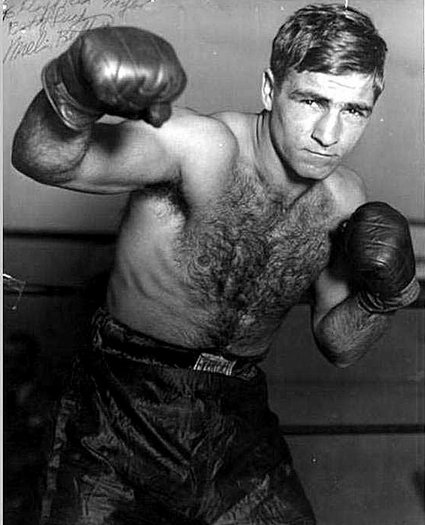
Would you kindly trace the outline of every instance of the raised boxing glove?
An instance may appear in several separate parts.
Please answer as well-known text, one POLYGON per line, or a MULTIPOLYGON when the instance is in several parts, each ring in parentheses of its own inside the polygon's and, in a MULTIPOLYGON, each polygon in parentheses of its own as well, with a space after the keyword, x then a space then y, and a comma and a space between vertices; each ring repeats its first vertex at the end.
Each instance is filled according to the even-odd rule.
POLYGON ((83 33, 73 42, 69 49, 46 65, 42 73, 43 87, 52 106, 65 125, 74 130, 83 130, 105 114, 113 115, 131 119, 142 119, 157 127, 169 118, 171 113, 171 104, 184 90, 186 83, 186 75, 171 45, 160 37, 150 32, 132 27, 100 27, 83 33))
POLYGON ((418 282, 415 277, 415 260, 408 222, 404 216, 387 204, 382 202, 370 202, 359 207, 352 215, 345 225, 343 236, 345 252, 353 280, 359 292, 359 304, 370 313, 382 313, 394 311, 410 304, 417 299, 420 290, 418 282))

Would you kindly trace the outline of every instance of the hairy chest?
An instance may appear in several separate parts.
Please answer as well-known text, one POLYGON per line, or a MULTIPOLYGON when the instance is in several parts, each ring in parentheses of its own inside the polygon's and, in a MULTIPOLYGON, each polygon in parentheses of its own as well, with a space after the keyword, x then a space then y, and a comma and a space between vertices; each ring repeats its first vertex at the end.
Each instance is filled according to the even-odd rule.
POLYGON ((207 209, 195 213, 178 239, 178 262, 183 269, 193 297, 205 307, 216 310, 227 317, 232 317, 232 323, 245 319, 280 318, 282 313, 298 301, 300 297, 328 262, 330 249, 329 232, 332 224, 333 210, 332 200, 323 188, 315 187, 290 204, 283 193, 254 181, 240 173, 236 173, 232 182, 220 198, 207 209))

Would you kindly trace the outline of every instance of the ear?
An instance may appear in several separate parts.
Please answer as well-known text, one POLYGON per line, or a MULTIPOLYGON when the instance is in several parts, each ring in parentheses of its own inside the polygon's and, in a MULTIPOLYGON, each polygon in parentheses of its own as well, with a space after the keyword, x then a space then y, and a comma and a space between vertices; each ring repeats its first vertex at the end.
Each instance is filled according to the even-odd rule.
POLYGON ((263 76, 261 93, 262 97, 262 101, 264 106, 267 111, 271 111, 273 101, 274 89, 274 77, 272 72, 269 68, 264 71, 263 76))

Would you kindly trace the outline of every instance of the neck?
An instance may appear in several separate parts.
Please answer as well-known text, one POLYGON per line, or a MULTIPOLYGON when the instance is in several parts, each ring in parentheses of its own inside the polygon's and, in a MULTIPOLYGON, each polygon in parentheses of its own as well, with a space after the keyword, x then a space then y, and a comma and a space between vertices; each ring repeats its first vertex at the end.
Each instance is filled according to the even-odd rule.
POLYGON ((265 181, 284 190, 287 194, 295 199, 309 189, 313 185, 313 181, 299 178, 289 166, 285 165, 284 159, 279 157, 274 147, 270 134, 270 112, 264 111, 257 115, 253 124, 252 135, 254 163, 260 177, 265 181))

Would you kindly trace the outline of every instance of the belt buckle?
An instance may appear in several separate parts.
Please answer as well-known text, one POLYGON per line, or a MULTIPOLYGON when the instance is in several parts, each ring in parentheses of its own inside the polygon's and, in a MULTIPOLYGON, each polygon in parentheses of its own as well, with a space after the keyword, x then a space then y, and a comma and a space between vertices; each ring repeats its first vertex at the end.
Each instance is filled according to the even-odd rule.
POLYGON ((234 367, 237 361, 231 361, 219 355, 210 354, 206 353, 201 353, 198 357, 196 362, 194 366, 193 365, 193 370, 198 371, 208 372, 215 373, 219 373, 224 375, 231 376, 234 367))

